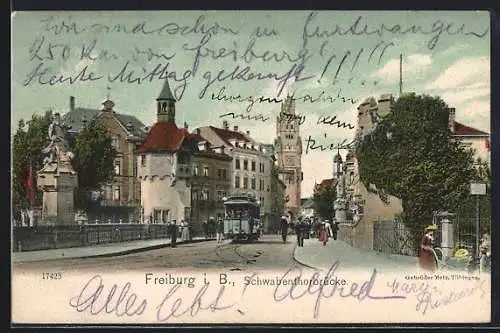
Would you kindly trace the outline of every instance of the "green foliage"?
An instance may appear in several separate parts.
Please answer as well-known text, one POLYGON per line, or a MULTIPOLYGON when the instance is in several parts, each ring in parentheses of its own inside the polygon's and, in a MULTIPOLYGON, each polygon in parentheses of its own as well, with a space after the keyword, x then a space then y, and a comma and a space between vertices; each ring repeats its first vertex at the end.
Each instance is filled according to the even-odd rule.
POLYGON ((102 185, 113 179, 114 175, 114 160, 116 157, 116 152, 112 145, 112 139, 104 125, 96 121, 92 121, 85 127, 79 135, 75 138, 73 150, 74 156, 72 160, 72 165, 78 176, 79 189, 77 191, 75 198, 77 207, 85 209, 90 203, 90 191, 100 189, 102 185))
POLYGON ((324 219, 332 219, 335 214, 334 209, 334 202, 336 198, 336 191, 334 186, 328 187, 324 187, 316 186, 314 190, 313 197, 314 208, 315 214, 319 216, 324 219))
MULTIPOLYGON (((89 203, 90 198, 89 191, 96 189, 113 178, 114 166, 114 160, 116 153, 111 144, 111 138, 102 124, 92 121, 74 140, 68 138, 73 153, 72 166, 78 174, 79 187, 75 196, 77 208, 85 208, 89 203)), ((41 205, 43 193, 36 188, 37 173, 43 166, 44 155, 40 151, 49 144, 48 129, 52 119, 52 111, 47 111, 43 116, 35 115, 26 123, 23 119, 19 123, 18 128, 13 138, 12 184, 13 192, 13 205, 23 207, 28 207, 26 184, 28 177, 28 173, 30 162, 33 169, 33 182, 36 190, 35 205, 41 205)))
POLYGON ((460 146, 460 143, 453 140, 448 124, 448 110, 446 104, 438 97, 411 94, 400 97, 391 107, 391 112, 381 120, 374 131, 366 136, 359 142, 356 152, 359 163, 360 179, 367 188, 375 188, 381 198, 385 200, 390 195, 400 198, 403 203, 403 222, 414 233, 415 241, 419 241, 423 227, 431 222, 433 211, 441 209, 457 212, 469 198, 470 182, 478 177, 474 167, 473 152, 460 146))
POLYGON ((41 150, 49 144, 48 130, 52 117, 52 112, 48 111, 43 115, 38 115, 34 114, 30 120, 26 122, 22 119, 18 122, 18 128, 13 138, 12 155, 12 176, 13 206, 28 207, 27 192, 26 184, 29 174, 29 166, 32 165, 33 173, 33 185, 35 189, 35 205, 40 205, 42 198, 42 192, 37 189, 36 183, 37 179, 36 172, 42 168, 44 155, 41 154, 41 150))

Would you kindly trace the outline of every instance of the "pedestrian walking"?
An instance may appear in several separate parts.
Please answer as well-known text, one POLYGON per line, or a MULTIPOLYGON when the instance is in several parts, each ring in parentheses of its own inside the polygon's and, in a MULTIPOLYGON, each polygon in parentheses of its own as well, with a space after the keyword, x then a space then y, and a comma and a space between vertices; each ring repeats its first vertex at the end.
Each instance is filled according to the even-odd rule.
POLYGON ((327 232, 327 236, 329 237, 333 237, 333 233, 331 225, 329 221, 330 220, 325 220, 325 229, 327 232))
POLYGON ((289 224, 286 217, 282 215, 281 222, 280 226, 283 243, 286 243, 287 237, 288 232, 289 224))
POLYGON ((171 236, 171 247, 174 248, 176 247, 177 235, 178 231, 178 227, 176 223, 176 220, 172 220, 170 225, 169 228, 169 232, 171 236))
POLYGON ((434 231, 437 230, 437 225, 433 224, 434 225, 429 225, 425 228, 425 232, 422 238, 421 242, 419 258, 419 265, 421 269, 428 271, 434 272, 437 268, 437 264, 433 249, 432 248, 434 240, 434 231))
POLYGON ((209 235, 208 232, 209 234, 208 227, 208 220, 204 220, 203 223, 203 228, 205 239, 208 239, 209 235))
POLYGON ((295 230, 297 238, 297 244, 299 247, 303 247, 304 239, 304 233, 306 228, 305 223, 302 219, 299 219, 298 223, 296 223, 295 228, 295 230))
POLYGON ((221 219, 219 219, 217 223, 217 243, 222 243, 224 239, 224 227, 223 220, 221 219))
POLYGON ((337 239, 338 234, 339 226, 336 220, 331 221, 333 222, 333 223, 331 227, 332 231, 332 237, 334 240, 338 240, 337 239))
POLYGON ((318 232, 318 240, 323 243, 323 246, 326 246, 326 244, 328 241, 328 232, 326 228, 326 223, 324 222, 320 224, 318 232))

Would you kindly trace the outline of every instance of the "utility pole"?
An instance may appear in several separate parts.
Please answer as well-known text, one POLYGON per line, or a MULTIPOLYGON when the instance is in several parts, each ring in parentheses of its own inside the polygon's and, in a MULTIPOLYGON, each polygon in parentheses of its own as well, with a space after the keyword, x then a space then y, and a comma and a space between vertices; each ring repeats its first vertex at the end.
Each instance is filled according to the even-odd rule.
POLYGON ((399 94, 401 98, 402 93, 403 77, 402 63, 403 63, 402 53, 400 53, 400 64, 399 68, 400 70, 399 77, 400 75, 399 88, 399 94))

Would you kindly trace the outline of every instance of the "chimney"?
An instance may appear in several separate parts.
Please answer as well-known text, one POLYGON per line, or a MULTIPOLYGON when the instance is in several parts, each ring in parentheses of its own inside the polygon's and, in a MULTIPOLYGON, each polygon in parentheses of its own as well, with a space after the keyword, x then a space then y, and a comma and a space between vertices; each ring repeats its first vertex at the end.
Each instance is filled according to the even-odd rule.
POLYGON ((238 132, 238 126, 234 126, 233 128, 234 132, 238 132))
POLYGON ((221 153, 224 154, 225 152, 225 146, 223 146, 225 145, 221 146, 221 153))
POLYGON ((197 127, 196 132, 198 135, 201 135, 201 131, 199 127, 198 129, 197 127))
POLYGON ((187 122, 184 122, 184 129, 188 130, 188 126, 187 122))
POLYGON ((70 111, 74 111, 75 107, 75 98, 74 96, 70 96, 70 97, 69 103, 70 111))
POLYGON ((247 137, 248 136, 250 136, 250 132, 248 129, 246 132, 247 137))
POLYGON ((228 130, 229 128, 228 121, 224 120, 223 123, 223 129, 228 130))
POLYGON ((453 133, 455 130, 455 117, 456 109, 454 108, 449 108, 448 111, 449 112, 448 119, 448 124, 451 132, 453 133))

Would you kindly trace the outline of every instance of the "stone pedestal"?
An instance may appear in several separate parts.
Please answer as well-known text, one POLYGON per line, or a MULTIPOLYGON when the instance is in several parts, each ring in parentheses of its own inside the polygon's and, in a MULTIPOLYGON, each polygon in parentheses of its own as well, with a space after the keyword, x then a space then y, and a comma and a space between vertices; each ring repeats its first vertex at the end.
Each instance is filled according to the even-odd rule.
POLYGON ((46 225, 59 225, 76 224, 74 206, 74 190, 78 185, 77 174, 70 166, 62 167, 53 164, 46 166, 38 172, 37 185, 43 192, 42 223, 46 225))
POLYGON ((454 231, 453 230, 453 223, 449 219, 445 218, 441 220, 442 231, 441 236, 441 247, 443 254, 444 258, 449 258, 453 256, 454 239, 453 238, 454 231))

